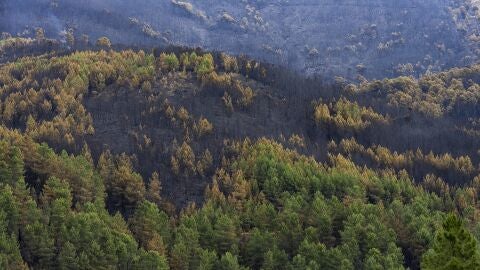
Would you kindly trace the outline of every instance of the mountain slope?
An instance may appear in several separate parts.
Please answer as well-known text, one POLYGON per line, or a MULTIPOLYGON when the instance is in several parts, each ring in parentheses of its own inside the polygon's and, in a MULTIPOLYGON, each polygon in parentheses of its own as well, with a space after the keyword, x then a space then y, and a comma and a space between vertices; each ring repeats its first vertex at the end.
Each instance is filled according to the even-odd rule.
MULTIPOLYGON (((453 218, 456 231, 468 240, 466 262, 475 265, 479 258, 475 240, 480 238, 478 226, 480 183, 480 135, 478 131, 480 92, 480 67, 457 68, 417 79, 405 77, 350 84, 340 81, 335 85, 328 85, 317 79, 298 76, 283 69, 245 58, 182 48, 113 51, 105 40, 93 50, 75 50, 46 39, 5 39, 0 46, 7 59, 13 55, 35 54, 0 65, 0 243, 0 266, 7 269, 46 269, 68 267, 76 269, 303 269, 308 268, 349 269, 419 269, 424 255, 452 254, 449 247, 442 251, 435 243, 453 218)), ((456 261, 456 257, 441 256, 447 261, 456 261)))
POLYGON ((0 22, 0 31, 32 35, 35 27, 45 27, 48 36, 55 37, 62 31, 74 30, 75 35, 87 34, 94 40, 101 36, 108 36, 115 43, 130 45, 183 45, 238 54, 247 54, 258 59, 287 66, 306 73, 320 75, 326 77, 343 76, 354 80, 359 74, 370 79, 375 78, 393 77, 397 75, 416 75, 474 63, 478 57, 478 9, 471 1, 437 0, 405 0, 393 2, 384 0, 341 1, 317 0, 290 1, 282 0, 254 1, 218 1, 204 0, 191 2, 174 0, 144 1, 140 4, 133 1, 100 1, 90 0, 76 1, 70 0, 56 1, 46 0, 21 2, 6 0, 0 22))

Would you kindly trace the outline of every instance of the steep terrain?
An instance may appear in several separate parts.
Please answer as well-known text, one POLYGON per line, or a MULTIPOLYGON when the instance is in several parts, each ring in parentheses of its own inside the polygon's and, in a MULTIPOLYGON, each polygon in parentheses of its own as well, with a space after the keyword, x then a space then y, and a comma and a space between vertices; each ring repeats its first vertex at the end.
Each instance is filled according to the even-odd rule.
POLYGON ((8 0, 3 2, 2 13, 0 17, 0 31, 29 36, 33 36, 35 27, 44 27, 48 37, 56 37, 72 28, 77 38, 86 33, 93 40, 105 35, 115 43, 131 45, 184 45, 212 50, 219 50, 235 54, 247 54, 258 59, 290 67, 307 74, 317 74, 329 79, 335 76, 343 76, 354 80, 359 74, 369 79, 389 77, 400 75, 418 75, 457 66, 468 65, 477 62, 479 35, 478 10, 476 1, 452 0, 404 0, 400 1, 378 0, 344 0, 340 1, 326 0, 262 0, 224 1, 201 0, 197 1, 163 0, 134 1, 58 0, 22 1, 8 0))
POLYGON ((63 47, 53 40, 6 39, 0 48, 8 55, 39 54, 0 65, 0 267, 4 269, 317 269, 435 269, 443 265, 452 264, 475 270, 480 263, 479 239, 480 147, 479 119, 480 85, 480 65, 454 69, 417 79, 402 77, 352 84, 327 85, 316 79, 300 77, 290 72, 246 58, 179 48, 143 50, 111 50, 105 40, 94 50, 77 51, 63 47), (452 245, 445 234, 461 240, 452 245))
POLYGON ((394 269, 480 269, 480 64, 475 64, 479 53, 478 1, 450 0, 358 0, 271 0, 211 1, 152 0, 138 1, 48 0, 0 1, 0 31, 5 31, 0 40, 0 269, 68 269, 201 270, 394 269))

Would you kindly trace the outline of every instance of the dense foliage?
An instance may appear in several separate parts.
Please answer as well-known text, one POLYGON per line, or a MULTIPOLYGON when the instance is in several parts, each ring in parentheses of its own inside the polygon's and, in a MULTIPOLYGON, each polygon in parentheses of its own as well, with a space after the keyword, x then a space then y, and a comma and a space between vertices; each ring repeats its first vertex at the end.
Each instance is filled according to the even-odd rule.
MULTIPOLYGON (((422 256, 435 240, 434 251, 425 256, 441 256, 434 253, 448 252, 456 247, 443 247, 442 232, 435 239, 435 230, 439 228, 446 213, 459 209, 472 222, 478 214, 475 197, 468 197, 469 189, 459 188, 454 193, 460 196, 430 193, 417 186, 406 176, 386 172, 379 174, 371 170, 359 168, 340 155, 333 158, 328 167, 265 138, 256 142, 233 142, 226 144, 230 156, 223 166, 217 170, 212 183, 205 191, 206 197, 203 206, 188 205, 179 215, 169 216, 162 208, 161 200, 146 195, 142 181, 137 181, 125 156, 120 156, 113 164, 104 156, 99 162, 98 169, 94 168, 84 155, 74 156, 64 153, 56 154, 45 145, 36 144, 28 138, 10 134, 2 141, 1 192, 2 242, 2 266, 14 269, 23 269, 28 265, 38 269, 51 268, 90 269, 94 268, 167 269, 240 269, 244 267, 255 269, 402 269, 406 265, 418 265, 422 256), (133 213, 125 220, 120 214, 110 215, 105 208, 104 190, 117 207, 134 207, 133 213), (41 185, 41 190, 36 190, 34 184, 41 185)), ((464 245, 478 253, 474 237, 459 236, 460 245, 464 245)), ((450 219, 446 221, 444 231, 459 225, 450 219)), ((471 263, 479 263, 477 254, 475 258, 471 263)), ((458 247, 461 252, 467 252, 464 247, 458 247)), ((463 228, 461 234, 468 234, 463 228)))
MULTIPOLYGON (((456 154, 443 151, 451 128, 470 138, 473 145, 479 145, 475 132, 476 109, 458 111, 464 96, 477 95, 476 67, 432 75, 419 81, 403 78, 345 86, 332 95, 322 92, 316 96, 300 91, 288 100, 283 96, 294 81, 280 72, 244 58, 183 50, 159 52, 101 50, 77 52, 61 56, 26 57, 0 66, 0 268, 11 269, 403 269, 477 269, 480 263, 477 240, 480 236, 480 182, 477 151, 461 144, 456 154), (404 141, 398 130, 406 125, 418 129, 409 145, 396 146, 404 141), (423 123, 455 123, 454 127, 424 133, 423 123), (438 142, 425 143, 414 140, 438 131, 438 142), (202 199, 192 198, 188 190, 201 190, 202 199), (468 91, 460 87, 461 82, 470 84, 468 91)), ((313 79, 298 84, 303 87, 322 87, 313 79)), ((105 49, 111 46, 103 37, 97 45, 105 49)))

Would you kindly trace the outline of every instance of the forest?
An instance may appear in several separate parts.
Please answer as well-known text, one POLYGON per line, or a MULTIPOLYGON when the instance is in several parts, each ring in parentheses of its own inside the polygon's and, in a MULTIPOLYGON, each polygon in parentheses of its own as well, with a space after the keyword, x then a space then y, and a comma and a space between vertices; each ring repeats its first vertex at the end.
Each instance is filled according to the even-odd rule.
POLYGON ((480 269, 480 106, 480 64, 429 74, 419 78, 403 77, 354 83, 338 78, 332 84, 319 77, 304 77, 279 67, 258 62, 247 57, 180 47, 158 48, 122 48, 113 46, 106 36, 94 42, 69 36, 67 49, 49 39, 39 30, 35 39, 5 37, 0 43, 0 55, 16 55, 15 60, 4 56, 0 65, 0 269, 15 269, 327 269, 480 269))

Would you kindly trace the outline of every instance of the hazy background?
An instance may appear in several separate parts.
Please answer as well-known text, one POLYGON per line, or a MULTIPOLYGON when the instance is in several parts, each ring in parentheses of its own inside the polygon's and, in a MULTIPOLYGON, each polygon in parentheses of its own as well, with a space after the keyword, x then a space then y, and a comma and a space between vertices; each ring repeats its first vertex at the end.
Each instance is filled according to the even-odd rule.
POLYGON ((478 12, 473 2, 462 0, 402 0, 398 1, 384 0, 212 0, 181 1, 177 0, 145 0, 141 1, 125 0, 3 0, 0 19, 0 31, 6 31, 19 35, 32 36, 36 27, 44 27, 48 37, 55 37, 64 30, 74 29, 76 37, 87 33, 92 41, 101 36, 108 36, 114 43, 154 45, 184 45, 239 54, 243 53, 266 61, 291 67, 306 74, 319 74, 329 77, 340 75, 354 80, 359 74, 369 79, 405 75, 417 75, 450 67, 468 65, 477 61, 478 55, 478 12))

